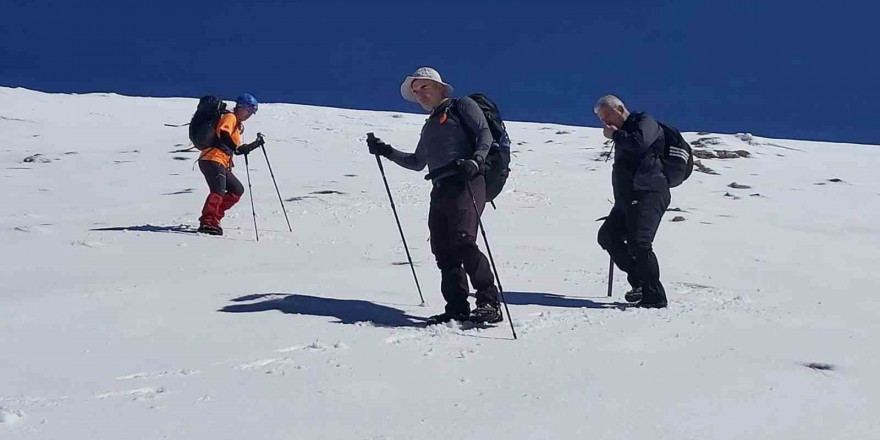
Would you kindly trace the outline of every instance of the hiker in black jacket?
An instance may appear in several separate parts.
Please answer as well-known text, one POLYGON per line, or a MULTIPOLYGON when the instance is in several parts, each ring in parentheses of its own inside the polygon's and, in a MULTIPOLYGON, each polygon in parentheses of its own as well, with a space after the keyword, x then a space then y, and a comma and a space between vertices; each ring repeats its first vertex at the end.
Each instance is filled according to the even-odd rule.
POLYGON ((486 202, 486 187, 482 170, 493 139, 490 129, 481 108, 470 98, 451 99, 453 87, 443 82, 438 71, 423 66, 401 84, 401 94, 407 101, 419 103, 430 115, 422 129, 420 140, 414 153, 406 153, 395 149, 377 138, 368 139, 369 153, 381 155, 405 168, 419 172, 427 166, 433 185, 428 222, 432 250, 441 273, 441 291, 446 302, 445 312, 428 318, 429 325, 453 320, 495 323, 503 320, 498 301, 498 292, 489 262, 476 243, 478 221, 486 202), (476 292, 476 309, 470 313, 468 276, 476 292), (473 201, 466 185, 468 181, 473 192, 473 201), (473 140, 469 133, 473 133, 477 136, 473 140))
POLYGON ((610 94, 599 99, 593 110, 604 125, 604 136, 614 142, 614 160, 612 172, 612 183, 615 201, 614 206, 599 231, 598 242, 610 255, 618 267, 627 274, 627 278, 632 288, 625 296, 626 300, 643 307, 662 308, 667 306, 667 299, 660 277, 659 265, 652 244, 663 215, 671 201, 670 192, 660 159, 665 143, 663 130, 653 118, 645 113, 630 113, 620 99, 610 94))

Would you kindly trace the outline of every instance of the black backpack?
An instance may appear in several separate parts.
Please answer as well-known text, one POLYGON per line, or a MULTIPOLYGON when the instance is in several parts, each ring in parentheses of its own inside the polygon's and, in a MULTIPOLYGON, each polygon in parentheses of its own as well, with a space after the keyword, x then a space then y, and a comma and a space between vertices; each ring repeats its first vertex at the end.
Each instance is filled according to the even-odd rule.
POLYGON ((226 109, 226 103, 218 97, 212 95, 208 95, 200 98, 197 109, 192 118, 189 125, 189 137, 194 146, 199 150, 215 147, 218 141, 216 134, 216 126, 222 114, 229 113, 226 109))
POLYGON ((665 145, 663 153, 660 158, 663 166, 663 171, 670 188, 676 187, 689 178, 694 168, 694 159, 690 144, 686 141, 678 130, 674 128, 658 122, 663 131, 665 140, 665 145))
MULTIPOLYGON (((502 191, 510 172, 510 147, 511 143, 497 105, 486 95, 478 93, 467 96, 476 102, 483 112, 493 137, 493 142, 487 155, 485 164, 486 168, 484 175, 486 183, 486 202, 492 202, 502 191)), ((475 141, 476 135, 470 131, 466 124, 462 123, 462 127, 467 131, 471 138, 475 141)), ((457 101, 453 101, 449 107, 457 113, 457 101)))

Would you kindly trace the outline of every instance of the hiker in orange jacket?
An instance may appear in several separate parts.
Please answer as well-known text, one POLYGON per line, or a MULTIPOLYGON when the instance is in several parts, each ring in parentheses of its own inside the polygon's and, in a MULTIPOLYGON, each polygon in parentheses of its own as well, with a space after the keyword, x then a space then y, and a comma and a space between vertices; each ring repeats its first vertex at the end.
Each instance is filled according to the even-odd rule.
POLYGON ((262 139, 258 137, 254 142, 242 145, 241 140, 244 128, 242 123, 248 119, 257 112, 258 104, 257 100, 250 94, 244 94, 237 98, 235 107, 232 112, 221 115, 216 127, 217 146, 203 150, 198 161, 199 167, 207 182, 210 192, 203 207, 198 232, 213 235, 223 235, 220 223, 226 212, 239 201, 244 191, 243 185, 232 172, 233 163, 232 154, 238 155, 247 154, 263 145, 262 139))

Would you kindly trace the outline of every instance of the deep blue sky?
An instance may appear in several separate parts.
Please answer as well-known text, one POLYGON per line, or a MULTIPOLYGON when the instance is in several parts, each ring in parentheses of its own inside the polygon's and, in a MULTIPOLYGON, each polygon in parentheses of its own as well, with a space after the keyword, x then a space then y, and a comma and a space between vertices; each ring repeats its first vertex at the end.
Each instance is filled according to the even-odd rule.
POLYGON ((4 0, 0 28, 0 84, 54 92, 105 92, 149 96, 199 96, 210 92, 230 99, 247 90, 264 102, 289 102, 351 108, 420 111, 399 96, 399 82, 421 64, 435 66, 459 93, 486 92, 498 101, 506 119, 598 126, 591 105, 603 93, 618 93, 634 110, 645 110, 680 129, 731 132, 747 131, 764 136, 880 144, 875 102, 879 99, 878 1, 640 1, 444 1, 220 1, 198 2, 155 0, 149 2, 4 0))

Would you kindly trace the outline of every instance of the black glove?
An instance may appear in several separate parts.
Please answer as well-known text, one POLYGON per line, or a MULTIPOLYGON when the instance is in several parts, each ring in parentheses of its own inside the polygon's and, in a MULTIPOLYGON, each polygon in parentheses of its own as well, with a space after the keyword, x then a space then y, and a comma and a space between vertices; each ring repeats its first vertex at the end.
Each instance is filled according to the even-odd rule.
POLYGON ((473 159, 460 159, 455 162, 458 168, 459 175, 469 181, 475 176, 480 173, 481 167, 477 160, 473 159))
POLYGON ((265 143, 262 137, 260 136, 254 142, 247 144, 242 145, 235 150, 235 155, 246 155, 255 149, 262 147, 265 143))
POLYGON ((368 145, 370 154, 379 155, 387 157, 392 153, 393 149, 390 145, 385 143, 379 138, 373 136, 369 136, 367 140, 368 145))

